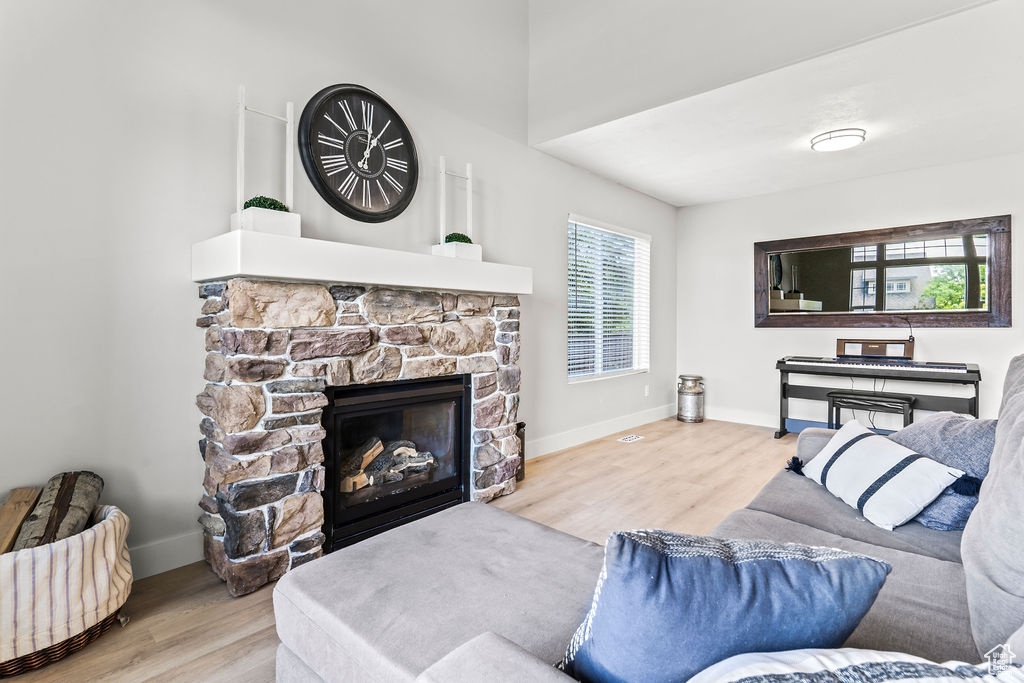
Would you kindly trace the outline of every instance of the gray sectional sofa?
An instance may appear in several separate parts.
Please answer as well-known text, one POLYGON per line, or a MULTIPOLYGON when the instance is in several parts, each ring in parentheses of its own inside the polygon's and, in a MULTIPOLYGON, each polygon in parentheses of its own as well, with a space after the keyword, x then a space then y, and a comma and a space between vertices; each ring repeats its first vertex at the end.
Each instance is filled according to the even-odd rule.
MULTIPOLYGON (((273 591, 279 639, 277 670, 278 681, 412 681, 438 683, 473 680, 504 681, 571 681, 551 666, 562 657, 567 642, 588 609, 603 557, 602 547, 485 505, 467 503, 390 531, 300 567, 284 576, 273 591)), ((935 660, 980 661, 987 649, 1009 638, 1024 622, 1024 400, 1024 355, 1012 360, 1005 386, 990 473, 982 486, 979 503, 964 532, 935 531, 913 522, 891 532, 877 528, 812 481, 784 470, 774 477, 748 506, 726 518, 711 535, 730 538, 758 538, 848 549, 885 560, 894 567, 875 603, 846 644, 852 647, 904 652, 935 660)), ((798 456, 807 461, 825 445, 832 432, 811 428, 798 437, 798 456)))

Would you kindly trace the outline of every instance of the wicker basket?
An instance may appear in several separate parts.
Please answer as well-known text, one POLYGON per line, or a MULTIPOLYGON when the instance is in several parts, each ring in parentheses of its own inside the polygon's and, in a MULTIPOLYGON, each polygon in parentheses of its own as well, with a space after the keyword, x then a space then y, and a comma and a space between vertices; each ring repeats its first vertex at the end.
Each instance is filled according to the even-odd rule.
POLYGON ((79 534, 54 543, 0 555, 0 676, 14 675, 51 663, 83 647, 111 627, 130 592, 133 578, 126 543, 129 525, 128 517, 115 506, 99 506, 94 511, 91 526, 79 534))
POLYGON ((78 635, 30 654, 0 663, 0 678, 17 675, 43 667, 51 663, 58 661, 82 648, 93 641, 112 627, 117 621, 119 614, 119 610, 78 635))

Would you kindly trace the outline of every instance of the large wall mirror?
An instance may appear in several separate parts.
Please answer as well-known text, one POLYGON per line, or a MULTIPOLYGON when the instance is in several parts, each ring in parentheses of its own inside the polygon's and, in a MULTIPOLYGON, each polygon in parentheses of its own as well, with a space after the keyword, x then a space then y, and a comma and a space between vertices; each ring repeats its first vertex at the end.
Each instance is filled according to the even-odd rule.
POLYGON ((755 243, 755 327, 880 327, 912 325, 922 327, 1007 327, 1011 325, 1011 245, 1010 215, 755 243))

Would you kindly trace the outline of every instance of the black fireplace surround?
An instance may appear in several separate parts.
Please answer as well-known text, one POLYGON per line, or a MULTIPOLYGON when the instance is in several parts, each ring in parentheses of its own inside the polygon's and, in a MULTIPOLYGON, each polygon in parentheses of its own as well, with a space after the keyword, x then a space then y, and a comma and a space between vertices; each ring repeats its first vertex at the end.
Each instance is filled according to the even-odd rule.
POLYGON ((326 392, 329 402, 323 413, 325 466, 324 513, 325 553, 347 546, 383 531, 470 499, 471 374, 433 378, 327 388, 326 392))

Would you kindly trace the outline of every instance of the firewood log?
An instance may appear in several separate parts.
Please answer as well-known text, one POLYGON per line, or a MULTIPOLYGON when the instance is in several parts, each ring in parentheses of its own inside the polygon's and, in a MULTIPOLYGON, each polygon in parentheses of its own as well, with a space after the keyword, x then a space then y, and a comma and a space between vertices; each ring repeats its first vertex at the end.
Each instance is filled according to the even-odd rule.
POLYGON ((55 476, 48 481, 38 502, 23 524, 13 550, 19 550, 51 543, 78 534, 85 528, 103 489, 103 479, 96 474, 87 471, 63 473, 55 476))
POLYGON ((369 485, 369 480, 365 473, 361 472, 357 475, 346 477, 341 480, 340 487, 340 491, 343 493, 352 493, 369 485))
POLYGON ((42 487, 24 487, 11 490, 0 509, 0 554, 10 551, 19 533, 21 526, 34 508, 42 491, 42 487))

